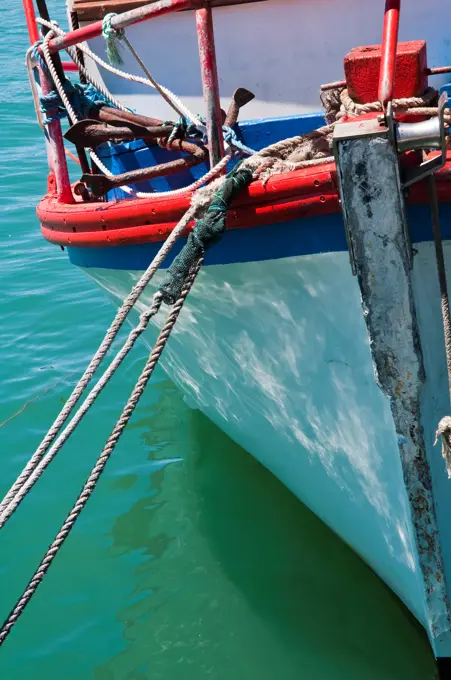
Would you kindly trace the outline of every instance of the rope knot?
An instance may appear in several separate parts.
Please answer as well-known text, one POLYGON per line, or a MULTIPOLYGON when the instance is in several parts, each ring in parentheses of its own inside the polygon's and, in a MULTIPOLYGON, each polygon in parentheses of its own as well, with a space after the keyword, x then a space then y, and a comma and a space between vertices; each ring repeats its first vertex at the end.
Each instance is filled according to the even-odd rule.
MULTIPOLYGON (((74 84, 67 79, 62 83, 62 87, 70 104, 80 118, 90 118, 94 112, 98 111, 103 106, 109 103, 105 96, 91 84, 74 84)), ((53 90, 46 95, 41 94, 39 98, 41 111, 47 117, 43 120, 44 124, 66 117, 68 114, 65 104, 57 90, 53 90), (53 115, 48 116, 49 112, 53 115)))
POLYGON ((123 64, 123 60, 119 50, 119 44, 124 39, 125 35, 124 29, 117 29, 113 27, 111 22, 117 15, 117 13, 109 13, 103 18, 102 25, 102 35, 106 43, 106 49, 109 62, 113 65, 119 66, 123 64))
POLYGON ((255 155, 256 151, 245 145, 238 137, 236 132, 233 128, 224 125, 223 128, 224 140, 229 147, 233 147, 236 152, 241 152, 242 155, 255 155))
POLYGON ((178 120, 175 124, 172 131, 169 136, 166 143, 167 148, 171 148, 172 142, 177 139, 185 139, 187 135, 188 128, 190 124, 185 116, 180 116, 178 120))
POLYGON ((34 43, 32 51, 32 58, 39 63, 40 68, 48 75, 49 74, 49 70, 46 62, 39 50, 39 47, 43 44, 43 40, 39 40, 34 43))

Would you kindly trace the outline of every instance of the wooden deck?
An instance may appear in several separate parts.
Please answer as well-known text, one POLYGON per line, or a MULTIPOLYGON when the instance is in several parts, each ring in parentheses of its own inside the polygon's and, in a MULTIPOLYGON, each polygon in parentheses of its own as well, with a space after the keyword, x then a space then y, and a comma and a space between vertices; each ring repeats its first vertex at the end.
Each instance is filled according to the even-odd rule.
MULTIPOLYGON (((146 4, 150 4, 149 0, 72 0, 71 6, 71 10, 76 12, 78 17, 79 22, 89 22, 101 19, 107 14, 111 12, 120 13, 142 6, 146 4)), ((251 2, 261 2, 265 0, 209 0, 208 4, 214 7, 221 6, 243 4, 247 4, 251 2)))

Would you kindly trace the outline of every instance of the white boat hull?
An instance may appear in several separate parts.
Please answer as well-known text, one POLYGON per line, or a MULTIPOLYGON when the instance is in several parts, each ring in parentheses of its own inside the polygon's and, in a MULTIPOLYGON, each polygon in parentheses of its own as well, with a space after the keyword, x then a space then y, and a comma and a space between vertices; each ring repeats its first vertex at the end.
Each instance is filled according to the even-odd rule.
MULTIPOLYGON (((419 565, 397 439, 388 400, 376 384, 366 325, 363 319, 358 282, 352 275, 347 252, 332 252, 266 261, 207 266, 202 270, 190 294, 162 358, 162 365, 170 377, 184 391, 190 404, 202 410, 217 425, 273 472, 289 489, 362 556, 403 601, 427 629, 440 633, 431 640, 438 654, 437 645, 448 648, 446 625, 438 608, 436 621, 426 612, 423 579, 419 565), (437 640, 443 632, 445 643, 437 640)), ((87 272, 121 302, 141 272, 88 268, 87 272)), ((421 334, 440 340, 440 310, 427 303, 428 295, 419 300, 421 334)), ((434 287, 432 243, 418 244, 418 275, 429 280, 428 293, 434 287)), ((148 304, 158 282, 157 276, 138 304, 140 310, 148 304)), ((436 473, 446 477, 438 450, 434 453, 439 460, 436 473)), ((157 332, 155 326, 145 338, 152 345, 157 332)), ((438 379, 433 370, 426 388, 435 389, 430 383, 438 379)), ((161 325, 163 315, 161 311, 154 324, 161 325)), ((444 511, 451 510, 443 497, 444 511)))

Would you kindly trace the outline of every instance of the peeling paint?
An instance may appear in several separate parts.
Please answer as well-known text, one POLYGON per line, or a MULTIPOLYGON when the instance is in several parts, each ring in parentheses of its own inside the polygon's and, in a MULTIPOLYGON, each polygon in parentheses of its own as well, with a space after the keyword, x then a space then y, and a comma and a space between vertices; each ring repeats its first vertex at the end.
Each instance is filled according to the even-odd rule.
POLYGON ((450 610, 439 536, 435 514, 432 485, 420 416, 420 398, 425 378, 411 279, 409 250, 405 238, 405 215, 400 183, 397 157, 385 130, 374 121, 367 121, 363 137, 356 134, 346 140, 345 124, 340 128, 336 149, 342 203, 356 273, 358 278, 377 382, 389 401, 396 430, 406 490, 408 495, 416 540, 419 562, 423 577, 427 617, 432 637, 436 638, 450 630, 450 610))

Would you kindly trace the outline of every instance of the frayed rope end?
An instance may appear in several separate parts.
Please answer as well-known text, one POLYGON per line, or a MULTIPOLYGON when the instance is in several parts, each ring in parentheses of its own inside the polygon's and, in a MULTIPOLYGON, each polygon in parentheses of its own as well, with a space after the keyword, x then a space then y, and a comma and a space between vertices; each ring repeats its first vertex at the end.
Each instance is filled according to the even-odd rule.
POLYGON ((124 33, 123 29, 115 29, 111 24, 112 19, 118 15, 115 13, 110 13, 104 16, 102 27, 102 36, 104 37, 106 44, 106 50, 109 63, 115 66, 120 66, 124 63, 120 52, 120 42, 124 37, 124 33))

